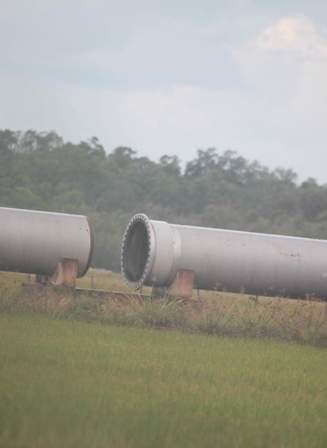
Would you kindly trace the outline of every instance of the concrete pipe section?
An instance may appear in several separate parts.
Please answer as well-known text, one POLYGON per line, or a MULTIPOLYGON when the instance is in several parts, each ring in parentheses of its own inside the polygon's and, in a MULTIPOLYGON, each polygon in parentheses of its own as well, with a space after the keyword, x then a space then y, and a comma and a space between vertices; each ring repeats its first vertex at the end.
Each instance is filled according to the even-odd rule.
POLYGON ((90 264, 93 246, 93 238, 91 228, 87 216, 27 210, 0 207, 0 270, 36 274, 48 276, 53 275, 59 262, 66 260, 76 260, 78 264, 77 276, 81 278, 86 272, 90 264))
POLYGON ((150 220, 145 214, 137 214, 132 218, 127 227, 123 238, 121 256, 122 275, 128 284, 137 287, 144 285, 160 287, 166 287, 172 284, 179 271, 194 271, 194 286, 201 289, 237 292, 259 295, 273 295, 293 297, 303 297, 311 295, 327 299, 327 241, 314 239, 255 233, 172 224, 162 221, 150 220))

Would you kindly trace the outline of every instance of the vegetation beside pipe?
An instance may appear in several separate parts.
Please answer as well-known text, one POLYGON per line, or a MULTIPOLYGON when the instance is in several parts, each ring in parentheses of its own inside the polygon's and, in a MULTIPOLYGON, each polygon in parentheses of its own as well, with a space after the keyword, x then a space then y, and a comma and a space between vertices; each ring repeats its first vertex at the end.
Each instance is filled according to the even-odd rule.
POLYGON ((193 299, 189 301, 166 298, 160 299, 154 299, 133 295, 128 292, 118 298, 113 294, 97 296, 74 292, 65 289, 42 289, 16 292, 2 291, 0 297, 0 313, 21 314, 43 314, 55 318, 80 320, 89 322, 94 321, 104 324, 110 324, 163 329, 176 329, 187 332, 208 334, 217 336, 273 338, 318 346, 327 346, 327 304, 307 301, 292 301, 284 299, 250 298, 238 297, 233 300, 227 295, 221 294, 216 298, 193 299))

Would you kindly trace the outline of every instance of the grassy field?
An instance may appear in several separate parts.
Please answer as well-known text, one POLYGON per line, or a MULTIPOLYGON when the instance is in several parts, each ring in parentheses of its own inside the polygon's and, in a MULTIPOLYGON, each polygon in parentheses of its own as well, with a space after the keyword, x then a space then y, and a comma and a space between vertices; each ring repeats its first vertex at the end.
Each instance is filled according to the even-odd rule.
POLYGON ((35 316, 11 316, 1 315, 0 320, 0 446, 8 448, 96 447, 278 447, 327 447, 327 357, 325 349, 261 340, 233 339, 123 327, 109 326, 35 316))

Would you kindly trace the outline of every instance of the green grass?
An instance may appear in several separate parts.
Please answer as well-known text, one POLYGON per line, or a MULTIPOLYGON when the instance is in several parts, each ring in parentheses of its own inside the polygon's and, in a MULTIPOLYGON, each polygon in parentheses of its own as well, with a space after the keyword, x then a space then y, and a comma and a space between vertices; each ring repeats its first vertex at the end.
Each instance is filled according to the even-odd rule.
POLYGON ((0 321, 0 446, 8 448, 97 447, 294 447, 327 447, 327 354, 325 349, 263 340, 230 339, 168 331, 108 326, 34 316, 13 316, 1 315, 0 321))

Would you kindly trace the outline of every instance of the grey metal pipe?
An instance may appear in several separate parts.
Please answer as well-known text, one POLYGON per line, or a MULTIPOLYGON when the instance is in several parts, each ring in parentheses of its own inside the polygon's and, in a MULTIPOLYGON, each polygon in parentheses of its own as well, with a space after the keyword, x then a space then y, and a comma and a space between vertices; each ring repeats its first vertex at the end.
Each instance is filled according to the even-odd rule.
POLYGON ((132 218, 127 227, 122 241, 121 264, 123 277, 128 284, 137 287, 143 285, 168 287, 173 281, 178 271, 185 270, 195 271, 195 286, 202 289, 215 290, 213 289, 252 294, 298 297, 313 295, 327 299, 327 241, 323 240, 246 232, 172 224, 162 221, 150 220, 145 214, 137 214, 132 218))
POLYGON ((0 270, 45 275, 52 275, 55 271, 57 263, 65 259, 74 259, 78 261, 78 276, 84 276, 90 264, 93 247, 93 240, 92 229, 86 216, 18 209, 0 207, 0 270))

